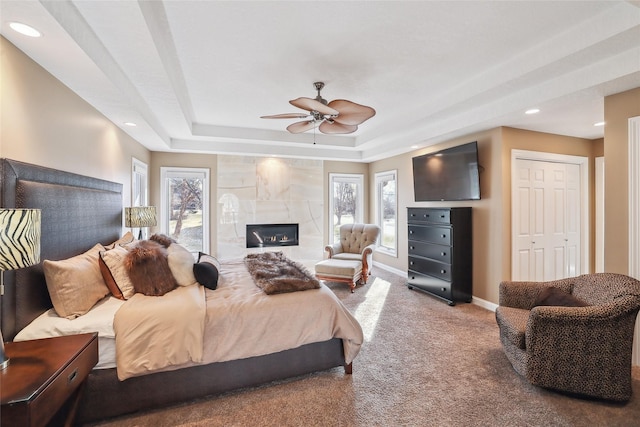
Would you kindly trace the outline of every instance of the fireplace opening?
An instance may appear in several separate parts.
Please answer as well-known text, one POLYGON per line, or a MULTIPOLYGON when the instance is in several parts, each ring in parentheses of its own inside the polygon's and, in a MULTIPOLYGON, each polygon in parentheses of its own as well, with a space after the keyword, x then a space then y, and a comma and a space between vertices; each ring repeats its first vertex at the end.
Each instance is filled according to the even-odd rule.
POLYGON ((297 223, 295 224, 246 224, 246 248, 282 246, 299 246, 298 236, 299 228, 297 223))

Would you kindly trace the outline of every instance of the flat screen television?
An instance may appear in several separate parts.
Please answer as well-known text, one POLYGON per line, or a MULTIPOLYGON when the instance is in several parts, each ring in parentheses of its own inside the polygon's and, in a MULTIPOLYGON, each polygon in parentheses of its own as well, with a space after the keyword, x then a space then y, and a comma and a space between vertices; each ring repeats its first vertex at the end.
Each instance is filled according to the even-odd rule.
POLYGON ((477 200, 481 198, 480 191, 477 141, 468 143, 412 158, 415 201, 442 201, 477 200))

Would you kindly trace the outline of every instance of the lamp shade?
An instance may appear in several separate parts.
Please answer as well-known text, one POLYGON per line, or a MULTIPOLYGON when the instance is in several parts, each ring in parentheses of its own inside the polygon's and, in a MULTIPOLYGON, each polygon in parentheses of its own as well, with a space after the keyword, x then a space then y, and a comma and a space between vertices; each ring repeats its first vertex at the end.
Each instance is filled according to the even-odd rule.
POLYGON ((149 227, 157 225, 156 214, 156 206, 139 206, 137 207, 125 207, 125 226, 130 228, 141 227, 149 227))
POLYGON ((41 211, 38 209, 0 209, 0 271, 13 270, 30 266, 40 262, 41 211))

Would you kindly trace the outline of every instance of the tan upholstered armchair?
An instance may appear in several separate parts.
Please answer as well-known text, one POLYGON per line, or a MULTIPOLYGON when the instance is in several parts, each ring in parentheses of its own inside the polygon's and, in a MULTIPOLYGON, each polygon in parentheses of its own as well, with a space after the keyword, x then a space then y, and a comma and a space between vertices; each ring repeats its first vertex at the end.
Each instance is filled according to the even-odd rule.
POLYGON ((496 311, 496 317, 505 354, 516 371, 533 384, 570 393, 617 401, 628 401, 632 393, 631 378, 631 363, 634 326, 640 306, 640 281, 621 274, 599 273, 546 282, 501 282, 499 290, 499 306, 496 311), (560 288, 589 306, 533 306, 543 289, 551 286, 560 288))
POLYGON ((375 248, 378 237, 380 233, 380 229, 377 225, 371 224, 345 224, 340 227, 340 234, 339 241, 331 245, 324 246, 329 258, 362 262, 362 278, 363 284, 367 282, 373 263, 372 253, 375 248))

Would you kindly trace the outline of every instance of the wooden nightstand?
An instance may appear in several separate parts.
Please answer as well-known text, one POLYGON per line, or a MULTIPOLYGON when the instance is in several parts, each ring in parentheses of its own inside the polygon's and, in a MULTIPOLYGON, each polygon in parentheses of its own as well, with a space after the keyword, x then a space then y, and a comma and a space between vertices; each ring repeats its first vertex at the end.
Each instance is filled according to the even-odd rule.
POLYGON ((10 360, 9 366, 0 372, 0 388, 1 398, 0 423, 3 427, 16 426, 45 426, 56 414, 56 425, 58 417, 65 414, 57 414, 63 406, 68 407, 66 424, 71 426, 84 381, 98 361, 98 346, 97 333, 90 333, 27 341, 6 343, 5 351, 10 360))

